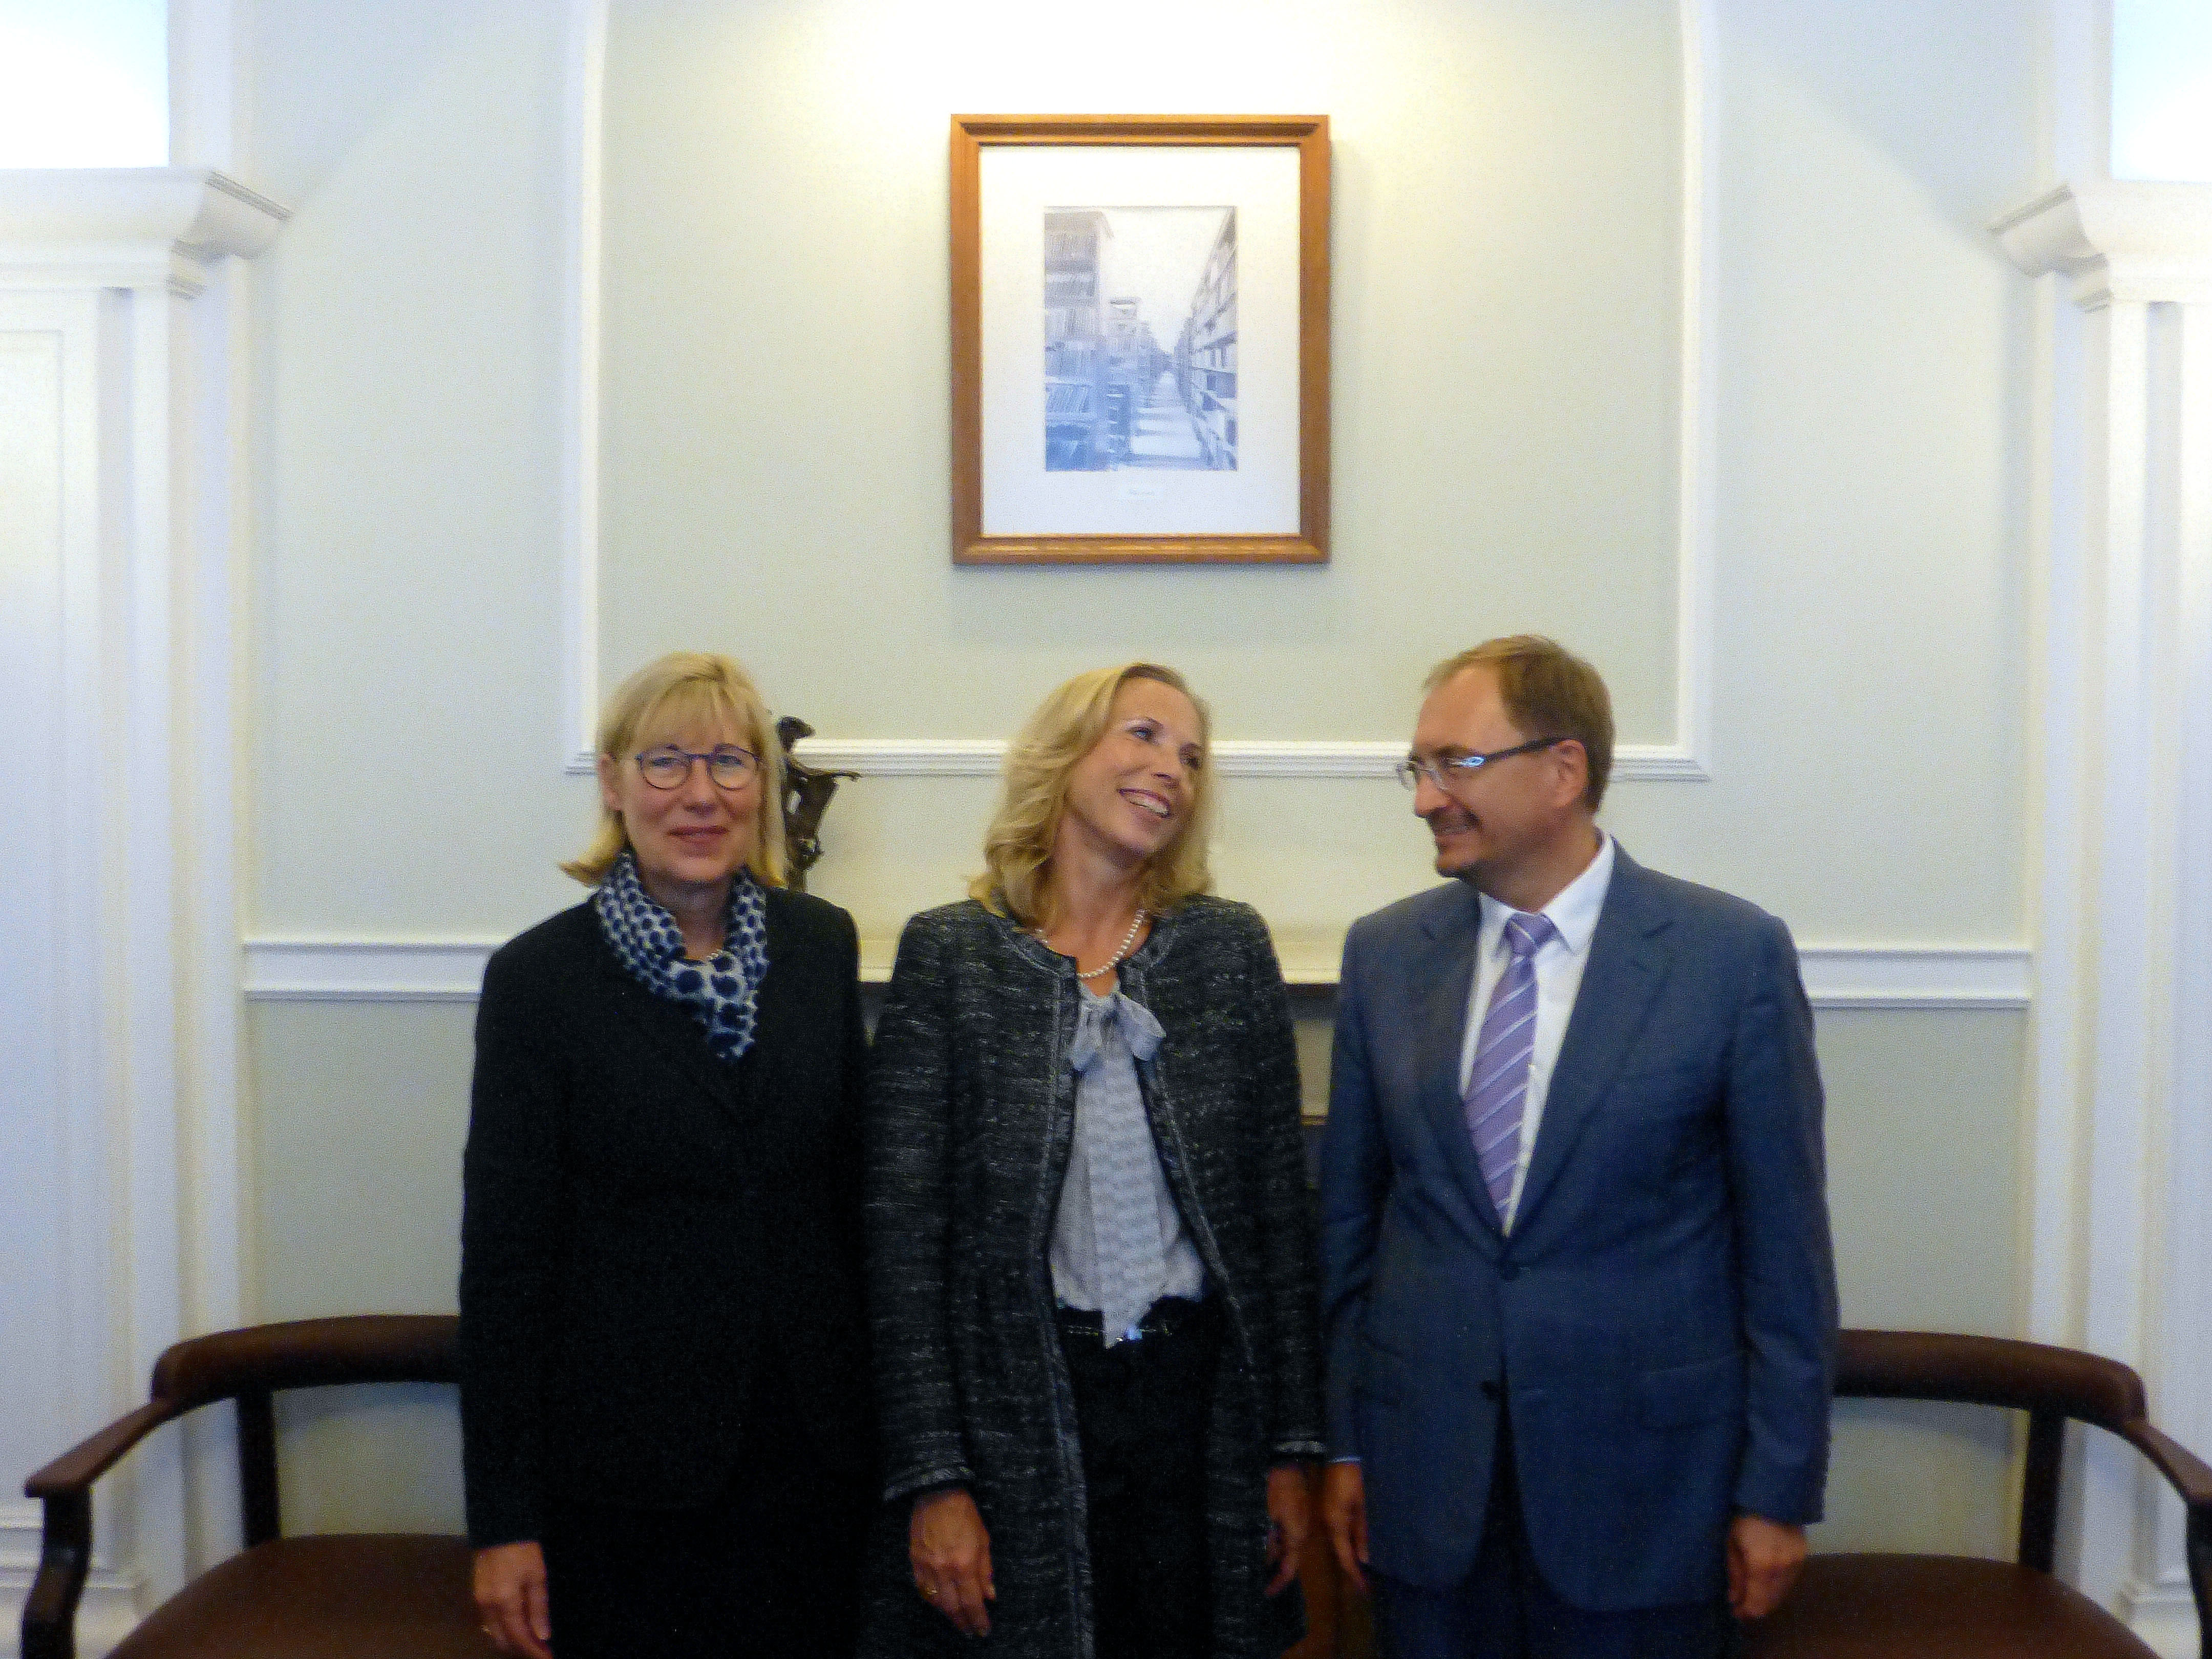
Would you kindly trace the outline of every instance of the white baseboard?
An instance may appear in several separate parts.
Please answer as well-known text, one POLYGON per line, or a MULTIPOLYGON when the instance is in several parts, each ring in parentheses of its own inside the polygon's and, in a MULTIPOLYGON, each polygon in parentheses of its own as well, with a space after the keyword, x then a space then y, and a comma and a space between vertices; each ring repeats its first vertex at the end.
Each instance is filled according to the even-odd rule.
POLYGON ((2136 1635, 2157 1652, 2160 1659, 2212 1659, 2200 1653, 2200 1629, 2197 1607, 2185 1577, 2168 1581, 2130 1580, 2119 1594, 2117 1613, 2136 1635))
MULTIPOLYGON (((264 939, 245 940, 245 994, 255 1001, 471 1001, 477 994, 486 959, 498 941, 483 939, 264 939)), ((1808 995, 1822 1009, 2024 1009, 2032 1000, 2033 957, 2025 947, 1965 945, 1951 947, 1814 945, 1800 950, 1808 995)), ((1341 939, 1285 939, 1279 942, 1285 977, 1294 987, 1325 988, 1336 983, 1341 939)), ((896 942, 867 939, 862 943, 862 979, 872 984, 888 980, 896 942)))

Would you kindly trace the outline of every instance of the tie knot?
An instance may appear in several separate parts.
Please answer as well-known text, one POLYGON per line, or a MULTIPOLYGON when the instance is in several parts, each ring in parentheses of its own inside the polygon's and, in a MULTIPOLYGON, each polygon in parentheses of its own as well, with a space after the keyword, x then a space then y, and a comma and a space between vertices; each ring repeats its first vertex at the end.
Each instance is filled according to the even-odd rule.
POLYGON ((1556 933, 1557 930, 1550 920, 1540 913, 1516 913, 1510 915, 1505 924, 1506 938, 1516 958, 1528 958, 1556 933))

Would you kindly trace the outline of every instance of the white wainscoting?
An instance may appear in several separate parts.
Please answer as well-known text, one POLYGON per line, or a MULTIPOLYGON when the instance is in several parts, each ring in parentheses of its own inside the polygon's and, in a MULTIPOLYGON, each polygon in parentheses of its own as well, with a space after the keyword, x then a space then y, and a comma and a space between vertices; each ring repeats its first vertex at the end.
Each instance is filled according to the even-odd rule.
MULTIPOLYGON (((471 1001, 477 994, 485 960, 500 941, 489 939, 364 939, 256 938, 244 941, 246 995, 253 1001, 471 1001)), ((1813 1004, 1822 1009, 2016 1009, 2028 1006, 2033 993, 2033 954, 2023 946, 1949 946, 1810 945, 1801 947, 1803 976, 1813 1004)), ((1336 984, 1340 940, 1286 939, 1278 942, 1286 980, 1296 988, 1326 988, 1336 984)), ((889 978, 895 941, 862 941, 862 979, 880 984, 889 978)))

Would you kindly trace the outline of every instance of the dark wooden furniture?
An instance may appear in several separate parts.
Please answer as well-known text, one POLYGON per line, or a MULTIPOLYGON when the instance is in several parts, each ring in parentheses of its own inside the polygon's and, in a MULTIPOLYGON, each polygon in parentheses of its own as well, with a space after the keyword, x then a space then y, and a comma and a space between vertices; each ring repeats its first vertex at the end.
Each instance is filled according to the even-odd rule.
POLYGON ((1906 1655, 1936 1659, 2150 1659, 2154 1652, 2107 1612, 2052 1577, 2063 1434, 2069 1418, 2117 1435, 2138 1449, 2188 1504, 2187 1559, 2205 1652, 2212 1655, 2212 1468, 2148 1422, 2142 1380, 2125 1364, 2076 1351, 2014 1340, 1953 1334, 1855 1330, 1844 1332, 1837 1391, 1840 1396, 1926 1400, 2011 1408, 2028 1413, 2027 1453, 2015 1563, 1943 1556, 1876 1553, 1817 1555, 1808 1563, 1803 1578, 1781 1610, 1750 1630, 1747 1653, 1759 1659, 1882 1659, 1906 1655))
POLYGON ((470 1594, 471 1552, 465 1538, 410 1534, 281 1537, 273 1398, 277 1390, 324 1385, 455 1380, 457 1322, 453 1316, 372 1316, 306 1321, 219 1333, 174 1345, 155 1364, 149 1401, 29 1478, 26 1493, 44 1502, 44 1546, 22 1618, 22 1659, 74 1659, 74 1619, 90 1564, 93 1483, 151 1431, 206 1403, 236 1401, 245 1550, 197 1578, 151 1614, 113 1652, 120 1659, 484 1659, 496 1652, 481 1632, 470 1594))
MULTIPOLYGON (((2125 1438, 2149 1460, 2188 1504, 2187 1556, 2205 1654, 2212 1655, 2212 1468, 2148 1422, 2141 1378, 2120 1363, 2075 1351, 2013 1340, 1953 1334, 1853 1330, 1842 1333, 1837 1391, 1840 1397, 1916 1399, 2007 1407, 2028 1413, 2028 1442, 2016 1562, 1892 1553, 1817 1554, 1790 1599, 1774 1616, 1747 1629, 1746 1653, 1753 1659, 2148 1659, 2154 1652, 2112 1615, 2052 1576, 2064 1426, 2069 1418, 2125 1438)), ((1343 1582, 1318 1524, 1301 1565, 1312 1632, 1288 1659, 1367 1659, 1374 1651, 1364 1598, 1343 1582)))

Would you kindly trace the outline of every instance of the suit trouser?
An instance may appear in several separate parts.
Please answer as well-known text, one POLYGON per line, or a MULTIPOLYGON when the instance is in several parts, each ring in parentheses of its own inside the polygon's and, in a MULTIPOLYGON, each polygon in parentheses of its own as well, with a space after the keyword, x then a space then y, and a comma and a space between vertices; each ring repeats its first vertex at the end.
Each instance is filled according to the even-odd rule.
POLYGON ((1439 1589, 1410 1585, 1376 1572, 1371 1574, 1378 1641, 1387 1659, 1717 1659, 1735 1650, 1735 1624, 1723 1602, 1599 1613, 1571 1606, 1550 1588, 1534 1563, 1526 1528, 1510 1424, 1503 1410, 1482 1543, 1472 1570, 1460 1585, 1439 1589))
POLYGON ((1142 1340, 1104 1346, 1097 1334, 1097 1316, 1062 1314, 1061 1335, 1076 1407, 1086 1493, 1097 1659, 1206 1659, 1212 1650, 1206 1506, 1206 1431, 1221 1338, 1219 1306, 1172 1299, 1156 1304, 1142 1340))
POLYGON ((856 1636, 860 1543, 874 1507, 872 1483, 858 1472, 845 1475, 822 1467, 777 1367, 763 1367, 749 1390, 745 1434, 730 1486, 718 1502, 697 1509, 651 1510, 556 1499, 548 1505, 544 1540, 554 1650, 560 1659, 832 1659, 852 1653, 856 1636))

